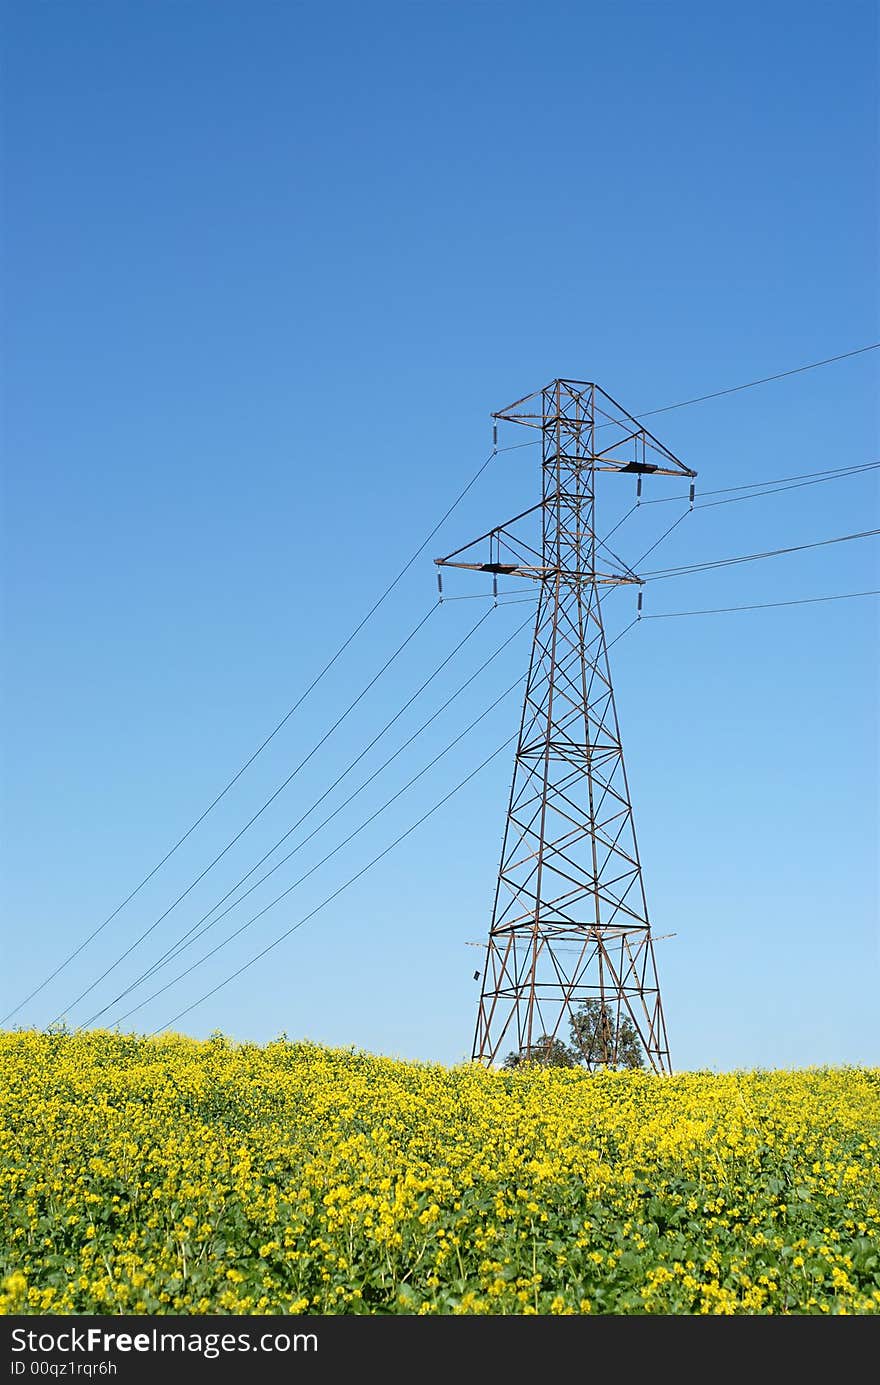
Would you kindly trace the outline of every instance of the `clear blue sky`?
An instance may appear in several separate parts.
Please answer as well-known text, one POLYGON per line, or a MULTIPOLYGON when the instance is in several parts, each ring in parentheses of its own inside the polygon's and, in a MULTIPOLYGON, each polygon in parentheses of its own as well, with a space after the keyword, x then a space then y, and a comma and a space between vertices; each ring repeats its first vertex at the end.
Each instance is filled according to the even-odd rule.
MULTIPOLYGON (((4 13, 4 627, 3 1011, 12 1006, 117 906, 255 749, 420 543, 491 450, 490 412, 558 375, 595 380, 636 413, 859 347, 878 339, 877 17, 872 3, 493 4, 23 3, 4 13)), ((612 661, 647 888, 657 945, 674 1064, 682 1069, 878 1062, 878 603, 872 599, 638 624, 613 650, 612 661)), ((509 750, 374 869, 250 971, 174 1026, 262 1041, 279 1034, 447 1063, 469 1055, 478 995, 472 977, 487 930, 512 761, 509 750)), ((500 454, 334 669, 204 824, 94 943, 16 1017, 16 1023, 83 1022, 194 923, 315 800, 485 611, 485 602, 445 602, 347 721, 195 891, 78 1007, 69 1003, 156 918, 288 774, 435 600, 434 558, 536 500, 539 480, 534 448, 500 454)), ((657 418, 653 427, 710 490, 879 458, 875 353, 657 418)), ((363 833, 239 939, 122 1025, 144 1031, 162 1024, 341 885, 516 729, 513 694, 363 833)), ((802 543, 878 525, 875 472, 694 514, 650 558, 652 568, 802 543)), ((874 540, 648 585, 646 614, 880 588, 874 540)), ((527 629, 423 735, 251 898, 266 903, 357 826, 526 669, 527 629)), ((500 607, 289 845, 375 769, 529 613, 500 607)), ((619 552, 635 559, 678 510, 663 504, 618 530, 619 552)), ((600 500, 610 521, 632 497, 632 479, 613 478, 600 500)), ((612 635, 631 618, 632 595, 617 593, 607 611, 612 635)), ((249 915, 241 906, 210 934, 211 943, 249 915)))

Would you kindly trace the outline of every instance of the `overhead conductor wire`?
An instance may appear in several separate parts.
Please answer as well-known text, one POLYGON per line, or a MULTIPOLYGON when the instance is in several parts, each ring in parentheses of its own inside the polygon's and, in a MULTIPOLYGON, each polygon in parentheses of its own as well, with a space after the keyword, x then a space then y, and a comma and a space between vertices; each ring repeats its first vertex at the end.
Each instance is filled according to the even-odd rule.
POLYGON ((653 581, 745 563, 763 559, 827 546, 848 541, 860 540, 880 534, 880 529, 872 529, 793 546, 699 563, 646 573, 643 580, 653 581))
POLYGON ((70 964, 118 915, 183 844, 236 783, 318 685, 404 577, 445 522, 480 478, 495 456, 500 452, 513 449, 493 447, 490 453, 426 537, 353 630, 268 735, 211 802, 140 882, 110 914, 70 952, 54 970, 0 1020, 0 1024, 5 1023, 36 996, 70 964))
POLYGON ((508 738, 414 823, 396 838, 375 857, 316 906, 306 915, 288 928, 265 947, 219 983, 183 1009, 150 1034, 154 1037, 230 984, 338 897, 415 831, 510 745, 517 739, 515 734, 508 738))
POLYGON ((433 602, 428 610, 385 663, 345 709, 329 729, 313 746, 287 777, 264 802, 248 821, 226 844, 207 866, 189 883, 168 908, 134 939, 132 943, 53 1020, 53 1024, 59 1022, 63 1015, 72 1009, 102 981, 144 941, 241 838, 292 781, 355 708, 436 611, 437 607, 433 602))
POLYGON ((189 966, 142 1001, 117 1019, 117 1024, 127 1018, 201 965, 249 928, 347 845, 420 779, 468 734, 502 701, 517 687, 525 681, 521 675, 507 688, 462 731, 398 790, 323 857, 282 892, 189 966))
MULTIPOLYGON (((3 1024, 39 993, 94 940, 154 876, 188 838, 241 777, 328 672, 409 570, 431 540, 498 453, 535 444, 528 442, 499 448, 494 446, 476 473, 459 494, 438 522, 363 618, 280 721, 201 814, 194 821, 153 868, 100 925, 96 928, 35 988, 0 1020, 3 1024)), ((668 405, 640 412, 636 417, 645 418, 732 394, 860 355, 878 349, 880 342, 869 345, 780 372, 668 405)), ((759 557, 774 556, 778 553, 799 551, 796 547, 758 555, 751 555, 738 559, 724 560, 720 563, 697 565, 689 569, 679 569, 652 575, 651 581, 660 576, 677 575, 686 571, 706 570, 710 567, 727 565, 728 562, 749 561, 759 557)), ((849 538, 865 537, 878 531, 868 531, 861 535, 850 535, 824 542, 839 542, 849 538)), ((863 468, 839 469, 840 474, 856 474, 858 470, 868 470, 873 464, 868 464, 863 468)), ((757 487, 770 483, 754 483, 757 487)), ((821 544, 799 546, 805 548, 821 544)), ((773 493, 762 490, 758 493, 773 493)), ((754 495, 741 498, 756 498, 754 495)))
MULTIPOLYGON (((209 931, 282 866, 296 854, 341 812, 437 719, 513 641, 531 621, 528 616, 479 667, 376 769, 344 800, 292 849, 210 922, 205 922, 274 852, 310 814, 313 810, 345 776, 341 776, 274 845, 252 869, 245 875, 193 925, 180 936, 158 960, 137 977, 101 1009, 84 1021, 85 1026, 90 1025, 209 931)), ((482 621, 470 632, 474 633, 482 621)))

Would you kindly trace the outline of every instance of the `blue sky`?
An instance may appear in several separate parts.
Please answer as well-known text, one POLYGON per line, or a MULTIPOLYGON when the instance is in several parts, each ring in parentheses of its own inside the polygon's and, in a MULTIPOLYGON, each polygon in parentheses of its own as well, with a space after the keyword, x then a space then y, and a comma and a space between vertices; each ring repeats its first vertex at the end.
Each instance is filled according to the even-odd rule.
MULTIPOLYGON (((3 284, 4 1011, 40 982, 150 871, 275 725, 418 546, 491 451, 490 412, 557 376, 595 380, 636 413, 870 344, 877 333, 877 13, 871 4, 473 4, 65 3, 5 6, 3 284)), ((638 624, 611 654, 646 883, 657 945, 673 1062, 679 1069, 878 1062, 878 603, 871 599, 638 624)), ((509 749, 385 859, 266 958, 174 1026, 264 1041, 279 1033, 445 1063, 468 1056, 476 1013, 475 948, 487 931, 512 761, 509 749)), ((350 717, 203 882, 78 1007, 70 1004, 182 891, 306 754, 435 601, 434 558, 538 499, 535 449, 501 452, 343 657, 214 812, 126 909, 14 1021, 84 1023, 191 926, 328 787, 486 610, 484 601, 444 602, 350 717)), ((708 490, 879 459, 875 353, 658 417, 652 426, 708 490)), ((355 840, 217 956, 123 1023, 144 1032, 163 1024, 331 894, 516 730, 514 693, 355 840)), ((656 568, 812 541, 877 525, 876 472, 690 515, 649 560, 656 568)), ((648 585, 645 614, 880 588, 875 539, 648 585)), ((527 668, 528 628, 433 724, 254 897, 258 908, 320 859, 444 747, 527 668)), ((310 820, 315 825, 394 750, 524 621, 528 606, 500 607, 310 820)), ((658 504, 618 530, 619 552, 634 559, 678 511, 658 504)), ((599 499, 610 522, 631 499, 632 480, 612 477, 599 499)), ((629 621, 633 597, 617 593, 607 609, 611 635, 629 621)), ((455 593, 486 589, 460 573, 455 593)), ((248 918, 243 905, 210 938, 248 918)))

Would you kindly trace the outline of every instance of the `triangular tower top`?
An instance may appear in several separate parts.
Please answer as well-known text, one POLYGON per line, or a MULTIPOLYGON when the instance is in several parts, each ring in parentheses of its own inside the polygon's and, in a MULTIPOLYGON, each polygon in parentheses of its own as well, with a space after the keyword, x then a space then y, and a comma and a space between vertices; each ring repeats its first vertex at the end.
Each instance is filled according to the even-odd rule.
POLYGON ((563 546, 570 546, 573 534, 578 535, 579 555, 574 569, 565 564, 567 578, 592 580, 605 586, 641 582, 639 576, 591 530, 595 471, 637 474, 640 488, 642 474, 695 478, 696 472, 683 463, 608 394, 592 382, 556 379, 542 389, 492 414, 493 420, 503 419, 542 431, 543 500, 434 562, 440 567, 448 566, 542 581, 560 572, 560 553, 547 543, 548 526, 563 534, 563 546), (513 526, 542 511, 542 539, 527 541, 513 526), (590 571, 582 570, 580 547, 585 550, 588 533, 593 543, 590 571), (475 550, 486 544, 489 550, 482 558, 475 550))
POLYGON ((597 470, 695 477, 697 473, 690 469, 608 394, 593 382, 556 379, 539 391, 532 393, 493 413, 491 417, 542 430, 552 422, 557 424, 562 435, 575 434, 583 445, 583 434, 591 424, 593 434, 586 459, 597 470))

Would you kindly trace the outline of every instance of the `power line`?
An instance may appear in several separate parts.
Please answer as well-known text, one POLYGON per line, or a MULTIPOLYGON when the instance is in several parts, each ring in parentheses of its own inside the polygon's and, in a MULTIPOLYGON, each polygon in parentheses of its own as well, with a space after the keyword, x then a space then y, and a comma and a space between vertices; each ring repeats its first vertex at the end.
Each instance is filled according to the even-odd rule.
POLYGON ((607 533, 604 538, 603 543, 607 541, 631 516, 640 507, 637 501, 607 533))
POLYGON ((781 485, 768 489, 755 491, 749 494, 730 496, 724 499, 711 501, 706 504, 699 504, 694 508, 703 509, 760 498, 792 490, 811 486, 833 480, 848 479, 851 475, 862 474, 872 468, 865 467, 858 470, 849 471, 842 475, 821 477, 814 480, 805 480, 789 484, 781 485))
POLYGON ((438 522, 389 584, 366 614, 311 683, 263 741, 208 806, 124 900, 36 987, 0 1020, 0 1024, 4 1024, 38 994, 68 966, 118 915, 122 910, 158 872, 225 796, 322 680, 403 578, 445 522, 472 488, 497 454, 494 447, 471 479, 460 492, 438 522))
POLYGON ((479 593, 470 593, 462 595, 448 596, 444 595, 440 604, 444 604, 455 601, 479 599, 491 599, 495 600, 500 597, 523 592, 527 590, 525 587, 516 587, 500 590, 497 594, 493 592, 479 593))
MULTIPOLYGON (((327 741, 423 627, 438 608, 434 603, 427 612, 417 623, 403 641, 372 678, 361 690, 324 735, 318 740, 285 780, 276 789, 234 837, 230 839, 204 870, 191 882, 165 911, 137 937, 113 963, 74 1000, 64 1010, 70 1011, 138 947, 243 836, 327 741)), ((51 1023, 57 1022, 62 1017, 59 1013, 51 1023)))
MULTIPOLYGON (((238 937, 303 883, 330 859, 346 846, 421 778, 501 702, 516 687, 524 681, 521 676, 501 694, 440 752, 399 790, 320 860, 277 896, 184 970, 118 1018, 115 1023, 120 1023, 192 972, 238 937)), ((111 1008, 113 1002, 104 1009, 111 1008)))
POLYGON ((633 628, 639 621, 638 615, 616 635, 606 646, 606 655, 609 650, 633 628))
POLYGON ((686 510, 683 514, 678 517, 667 529, 633 564, 634 569, 669 536, 673 531, 692 511, 686 510))
MULTIPOLYGON (((722 560, 722 563, 720 565, 725 565, 728 562, 735 562, 740 561, 753 560, 760 555, 751 555, 751 558, 749 559, 744 558, 727 560, 722 560)), ((652 547, 648 552, 652 552, 658 545, 658 544, 662 542, 665 535, 658 539, 652 547)), ((258 959, 254 958, 249 963, 245 964, 245 968, 240 969, 236 975, 240 975, 242 970, 251 965, 258 959)), ((697 399, 689 401, 683 401, 683 404, 701 402, 697 399)), ((712 563, 710 564, 704 564, 703 567, 705 568, 711 566, 719 565, 720 564, 712 563)), ((281 940, 281 938, 276 939, 274 943, 269 946, 274 946, 278 944, 281 940)), ((759 383, 763 383, 763 381, 754 381, 749 384, 754 385, 759 383)), ((681 516, 676 522, 676 524, 681 522, 681 520, 685 516, 681 516)), ((265 955, 265 953, 269 949, 265 949, 260 955, 265 955)), ((228 984, 229 979, 230 980, 234 978, 228 978, 226 982, 220 984, 228 984)), ((200 963, 207 959, 203 958, 200 962, 194 965, 200 965, 200 963)), ((802 545, 802 547, 815 546, 813 545, 802 545)), ((181 1017, 179 1015, 174 1017, 175 1020, 181 1017)), ((798 371, 806 368, 808 367, 800 367, 798 371)), ((822 363, 825 364, 830 363, 830 361, 826 361, 822 363)), ((797 371, 793 371, 789 373, 795 374, 793 373, 798 373, 797 371)), ((750 386, 748 385, 741 387, 743 388, 747 388, 750 386)), ((764 555, 759 556, 772 556, 769 554, 764 555)), ((206 996, 201 999, 207 999, 207 996, 206 996)), ((658 412, 664 411, 666 410, 658 410, 658 412)), ((668 406, 671 408, 677 406, 668 406)), ((212 991, 210 994, 216 993, 212 991)), ((666 532, 671 532, 671 528, 670 530, 666 532)), ((830 540, 825 542, 831 542, 830 540)), ((271 905, 266 907, 272 907, 271 905)), ((200 1001, 195 1003, 201 1003, 200 1001)), ((219 989, 218 987, 214 990, 219 989)), ((842 541, 841 539, 837 541, 842 541)), ((286 936, 285 934, 281 936, 286 936)), ((188 1011, 183 1012, 187 1013, 188 1011)), ((676 526, 671 526, 674 527, 676 526)), ((288 930, 291 931, 293 930, 288 930)), ((213 954, 208 954, 211 955, 213 954)))
MULTIPOLYGON (((749 389, 857 356, 880 348, 880 343, 874 343, 866 346, 757 379, 664 406, 636 412, 632 417, 639 420, 728 395, 749 389)), ((615 419, 597 426, 601 427, 615 426, 615 419)), ((538 439, 530 445, 537 445, 538 439)))
MULTIPOLYGON (((301 927, 371 869, 436 812, 512 743, 516 739, 516 735, 508 738, 440 800, 366 865, 300 920, 286 930, 248 961, 238 968, 221 982, 168 1020, 161 1028, 166 1028, 180 1019, 240 976, 301 927)), ((160 1033, 158 1029, 153 1031, 151 1036, 160 1033)))
MULTIPOLYGON (((235 882, 222 898, 215 902, 159 959, 100 1010, 83 1022, 88 1026, 143 981, 156 972, 215 911, 251 877, 347 776, 378 742, 472 637, 493 612, 491 610, 484 613, 452 651, 387 722, 377 734, 297 820, 249 870, 235 882)), ((209 927, 213 926, 301 848, 344 807, 414 739, 414 735, 351 795, 289 853, 216 918, 209 927)), ((515 636, 516 631, 443 706, 441 712, 515 636)), ((424 730, 430 722, 430 718, 419 730, 424 730)))
MULTIPOLYGON (((90 1025, 198 939, 205 936, 213 927, 296 854, 356 798, 453 703, 512 642, 531 621, 528 616, 465 681, 410 736, 341 803, 289 852, 204 927, 201 926, 273 853, 309 815, 320 799, 284 834, 252 869, 244 876, 192 926, 182 934, 160 958, 137 977, 101 1009, 83 1022, 83 1028, 90 1025)), ((344 776, 340 777, 322 797, 328 794, 344 776)))
POLYGON ((497 453, 505 452, 511 450, 517 450, 524 447, 536 446, 540 444, 540 439, 534 439, 522 443, 503 446, 495 449, 497 453))
MULTIPOLYGON (((713 501, 708 504, 697 504, 691 508, 698 510, 712 507, 716 505, 733 503, 737 501, 758 498, 762 495, 776 493, 781 490, 798 488, 794 485, 778 485, 774 491, 759 491, 755 494, 743 495, 736 495, 720 501, 713 501)), ((633 562, 632 567, 637 569, 643 560, 660 545, 687 516, 692 511, 688 510, 676 519, 652 545, 633 562)), ((869 470, 876 467, 880 467, 880 463, 873 462, 860 465, 856 468, 847 468, 837 469, 833 472, 817 474, 820 480, 842 479, 843 476, 869 470)), ((818 480, 804 480, 792 477, 779 479, 795 481, 802 485, 817 484, 818 480)), ((705 494, 727 494, 730 490, 737 491, 751 488, 743 487, 735 487, 720 491, 709 492, 705 494)), ((663 497, 658 501, 650 501, 642 503, 660 503, 669 499, 688 500, 687 495, 677 497, 663 497)), ((747 559, 722 560, 718 565, 725 565, 726 562, 747 561, 747 559)), ((615 527, 616 528, 633 513, 634 506, 615 527)), ((773 482, 756 483, 756 485, 773 485, 773 482)), ((796 551, 794 550, 779 550, 779 552, 796 551)), ((700 570, 701 564, 692 570, 700 570)), ((669 570, 670 576, 674 570, 669 570)), ((759 556, 773 556, 768 554, 759 556)))
MULTIPOLYGON (((636 412, 631 417, 638 420, 675 410, 749 389, 857 356, 880 348, 880 342, 827 358, 706 394, 664 406, 636 412)), ((498 448, 498 452, 510 450, 520 447, 539 446, 541 439, 535 439, 524 443, 498 448)), ((616 420, 610 419, 606 422, 598 424, 597 428, 606 428, 617 425, 616 420)), ((646 503, 660 503, 655 501, 646 503)))
POLYGON ((878 349, 880 342, 843 353, 751 381, 665 406, 641 412, 633 416, 639 419, 653 416, 752 388, 847 359, 878 349))
POLYGON ((774 602, 740 605, 724 608, 711 608, 651 614, 643 614, 641 619, 646 620, 661 619, 755 610, 835 601, 880 595, 880 589, 832 595, 774 602))
MULTIPOLYGON (((363 618, 280 721, 212 801, 141 881, 111 913, 36 987, 0 1020, 4 1024, 48 985, 106 928, 176 852, 236 783, 330 670, 409 570, 434 536, 457 507, 498 453, 536 444, 528 442, 493 449, 441 518, 363 618)), ((645 418, 748 389, 863 354, 878 348, 880 342, 754 380, 665 406, 641 412, 636 417, 645 418)))
MULTIPOLYGON (((753 492, 749 494, 734 495, 730 500, 712 501, 708 504, 697 502, 695 509, 704 509, 715 505, 759 498, 766 494, 844 479, 880 468, 880 462, 873 461, 868 463, 752 483, 745 485, 701 492, 700 497, 719 495, 730 496, 734 492, 753 492)), ((654 497, 640 502, 641 506, 688 500, 687 495, 654 497)))
MULTIPOLYGON (((755 491, 754 494, 740 495, 707 504, 698 503, 691 508, 698 510, 742 500, 752 499, 805 485, 817 484, 830 480, 844 479, 852 475, 861 474, 880 468, 880 462, 873 461, 868 463, 816 473, 808 473, 797 476, 779 478, 775 481, 758 482, 750 486, 730 487, 703 493, 707 495, 725 495, 746 490, 755 491), (774 486, 773 490, 757 490, 756 487, 774 486), (790 482, 797 484, 781 484, 790 482)), ((687 510, 672 523, 656 541, 630 565, 634 569, 662 543, 687 516, 692 510, 687 510)), ((604 547, 606 541, 640 506, 634 504, 613 527, 601 542, 604 547)), ((689 496, 660 497, 654 500, 642 501, 641 504, 665 503, 671 500, 688 502, 689 496)), ((728 561, 748 561, 744 559, 724 560, 721 565, 728 561)), ((700 566, 688 570, 700 570, 700 566)), ((472 599, 468 598, 446 598, 451 599, 472 599)), ((784 552, 797 550, 778 550, 784 552)), ((773 556, 769 554, 757 556, 773 556)), ((862 537, 856 535, 847 537, 862 537)))
POLYGON ((643 581, 652 581, 749 562, 771 557, 874 536, 880 533, 880 529, 874 529, 790 547, 695 564, 645 574, 643 581))
POLYGON ((737 491, 750 490, 757 487, 772 486, 788 482, 795 482, 814 478, 831 480, 848 475, 880 467, 880 461, 873 460, 866 463, 849 465, 815 472, 796 474, 738 486, 718 489, 700 493, 703 497, 707 496, 729 494, 737 491))

